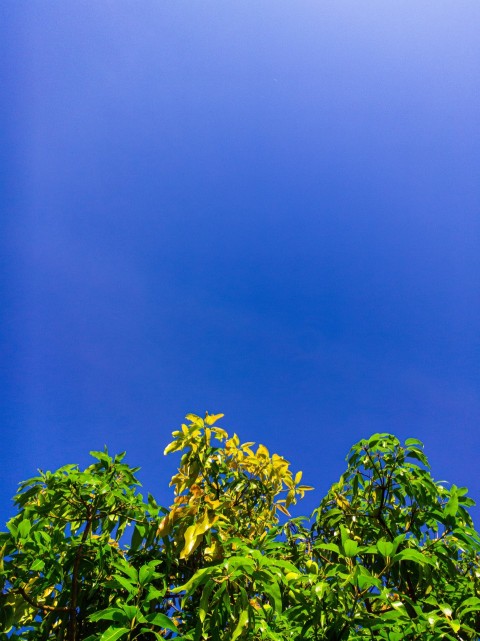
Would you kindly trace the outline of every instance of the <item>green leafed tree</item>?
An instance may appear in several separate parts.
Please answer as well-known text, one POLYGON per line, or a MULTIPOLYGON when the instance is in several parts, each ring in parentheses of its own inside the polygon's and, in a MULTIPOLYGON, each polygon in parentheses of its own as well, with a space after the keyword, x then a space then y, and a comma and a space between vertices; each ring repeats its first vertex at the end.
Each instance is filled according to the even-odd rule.
POLYGON ((323 499, 311 517, 291 517, 290 508, 312 487, 302 484, 302 472, 292 473, 288 461, 259 444, 243 443, 216 424, 223 415, 206 415, 203 419, 191 414, 164 452, 181 454, 179 470, 172 479, 172 505, 162 508, 150 494, 145 498, 140 492, 134 469, 106 452, 92 452, 94 462, 82 472, 75 464, 39 475, 21 484, 15 502, 18 511, 0 537, 0 639, 32 641, 143 641, 173 639, 180 641, 291 640, 333 641, 472 640, 480 639, 480 540, 467 509, 474 504, 466 489, 433 481, 421 442, 410 438, 403 444, 390 434, 377 434, 356 444, 348 454, 346 471, 323 499))

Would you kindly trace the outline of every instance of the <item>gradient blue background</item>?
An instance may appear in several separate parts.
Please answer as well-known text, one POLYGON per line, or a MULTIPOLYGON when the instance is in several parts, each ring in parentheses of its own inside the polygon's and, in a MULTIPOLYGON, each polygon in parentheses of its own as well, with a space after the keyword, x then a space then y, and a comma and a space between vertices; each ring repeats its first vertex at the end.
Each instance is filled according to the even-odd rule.
POLYGON ((129 463, 141 466, 144 487, 168 504, 166 483, 178 460, 162 456, 164 446, 187 412, 225 412, 224 426, 285 455, 317 491, 306 499, 302 511, 309 511, 344 468, 343 458, 352 443, 378 430, 423 439, 436 477, 464 485, 480 500, 478 473, 480 398, 480 10, 479 2, 294 1, 31 1, 3 0, 0 10, 1 119, 1 361, 2 421, 0 517, 7 518, 17 483, 37 471, 72 462, 87 464, 89 449, 127 450, 129 463))

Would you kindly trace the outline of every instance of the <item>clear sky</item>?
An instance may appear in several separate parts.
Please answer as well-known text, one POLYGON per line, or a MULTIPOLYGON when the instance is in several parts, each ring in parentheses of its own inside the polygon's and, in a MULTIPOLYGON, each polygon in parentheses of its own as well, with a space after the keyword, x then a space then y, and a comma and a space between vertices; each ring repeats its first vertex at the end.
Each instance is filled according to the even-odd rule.
POLYGON ((20 480, 70 462, 87 463, 89 449, 127 450, 127 461, 142 468, 144 487, 168 504, 167 481, 177 461, 163 458, 163 448, 187 412, 225 412, 224 427, 285 455, 317 491, 304 501, 306 513, 343 471, 345 454, 354 442, 379 430, 424 440, 435 477, 468 486, 480 501, 478 470, 480 430, 480 3, 476 1, 170 0, 53 0, 49 2, 2 0, 0 15, 1 147, 0 277, 2 430, 0 504, 2 522, 11 512, 9 500, 20 480))

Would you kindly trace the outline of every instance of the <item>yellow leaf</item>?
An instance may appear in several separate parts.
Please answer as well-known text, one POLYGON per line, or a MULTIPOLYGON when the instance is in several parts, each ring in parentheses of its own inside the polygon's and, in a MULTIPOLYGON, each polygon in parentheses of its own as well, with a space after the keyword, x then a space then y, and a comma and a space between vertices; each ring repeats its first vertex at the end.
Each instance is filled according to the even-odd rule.
POLYGON ((231 451, 236 449, 238 444, 238 442, 235 442, 235 434, 234 437, 231 438, 226 441, 225 446, 227 452, 231 453, 231 451))
POLYGON ((200 497, 203 493, 203 491, 201 487, 199 485, 195 484, 190 487, 190 490, 194 496, 196 498, 200 497))
POLYGON ((212 561, 216 561, 222 558, 222 548, 218 540, 215 540, 209 547, 205 548, 205 557, 212 561))
POLYGON ((215 414, 209 415, 207 411, 204 421, 205 420, 206 424, 210 426, 214 424, 217 420, 219 420, 224 417, 224 414, 215 414))
POLYGON ((167 537, 170 532, 172 528, 173 524, 170 518, 170 515, 166 515, 161 521, 157 530, 157 535, 163 537, 167 537))
POLYGON ((306 565, 307 570, 311 573, 316 574, 318 574, 319 568, 317 563, 311 560, 308 560, 305 565, 306 565))
POLYGON ((296 473, 294 482, 296 486, 297 485, 300 483, 303 473, 304 472, 300 471, 296 473))
POLYGON ((176 490, 177 494, 181 494, 186 488, 187 484, 186 481, 184 481, 182 482, 177 484, 176 490))
POLYGON ((278 510, 284 514, 289 517, 291 516, 287 509, 281 504, 277 503, 276 506, 277 510, 278 510))
POLYGON ((184 546, 180 554, 180 559, 184 559, 188 557, 198 546, 203 538, 203 533, 197 536, 196 531, 196 525, 194 524, 187 528, 184 534, 184 546))
POLYGON ((204 426, 204 422, 202 418, 196 415, 192 414, 187 414, 185 418, 191 422, 194 425, 199 428, 203 428, 204 426))
POLYGON ((350 505, 347 499, 341 494, 335 492, 334 494, 336 502, 338 506, 341 510, 345 510, 349 508, 351 506, 350 505))
POLYGON ((290 504, 294 503, 295 501, 295 492, 292 490, 290 490, 287 495, 286 502, 286 507, 288 508, 290 504))
POLYGON ((282 473, 284 473, 288 470, 289 466, 289 463, 282 457, 274 453, 272 456, 272 461, 273 467, 277 470, 282 473))
POLYGON ((314 488, 313 486, 303 485, 299 485, 297 489, 304 492, 306 491, 310 491, 314 490, 314 488))
POLYGON ((166 455, 171 452, 176 450, 179 449, 180 446, 178 442, 177 441, 173 441, 168 445, 167 446, 164 451, 164 455, 166 455))
POLYGON ((261 443, 258 447, 256 454, 257 457, 268 458, 270 457, 268 449, 263 445, 261 443))
POLYGON ((198 546, 201 542, 206 531, 208 531, 215 523, 218 519, 218 517, 213 510, 207 510, 201 520, 190 526, 186 529, 184 535, 185 543, 180 555, 182 559, 187 558, 198 546))
POLYGON ((204 534, 207 530, 211 528, 218 519, 218 517, 213 510, 207 510, 204 515, 203 519, 199 522, 197 522, 195 531, 197 535, 200 534, 204 534))
POLYGON ((220 500, 212 499, 211 497, 207 496, 206 495, 204 501, 210 505, 212 509, 217 509, 220 505, 221 504, 220 500))
POLYGON ((212 429, 206 428, 205 429, 205 441, 208 446, 210 446, 212 429))
POLYGON ((215 426, 212 430, 215 434, 218 440, 220 440, 220 441, 226 438, 227 438, 228 435, 226 431, 220 428, 216 427, 215 426))
POLYGON ((3 571, 4 567, 4 560, 5 552, 7 544, 5 543, 0 549, 0 571, 3 571))

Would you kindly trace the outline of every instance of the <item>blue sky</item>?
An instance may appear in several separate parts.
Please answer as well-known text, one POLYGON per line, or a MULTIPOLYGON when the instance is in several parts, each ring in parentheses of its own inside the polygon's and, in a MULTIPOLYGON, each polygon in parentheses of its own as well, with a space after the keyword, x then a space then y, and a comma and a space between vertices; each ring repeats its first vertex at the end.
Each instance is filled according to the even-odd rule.
POLYGON ((285 455, 317 490, 304 501, 308 512, 343 470, 345 453, 354 442, 379 430, 424 440, 435 477, 468 486, 479 501, 480 385, 480 5, 476 2, 382 2, 265 1, 25 2, 3 0, 0 27, 2 104, 0 161, 1 177, 1 269, 2 425, 0 517, 11 515, 10 498, 20 480, 70 462, 87 463, 90 449, 127 450, 129 463, 141 466, 144 487, 168 504, 166 485, 177 461, 163 458, 163 448, 187 412, 225 412, 224 427, 285 455))

